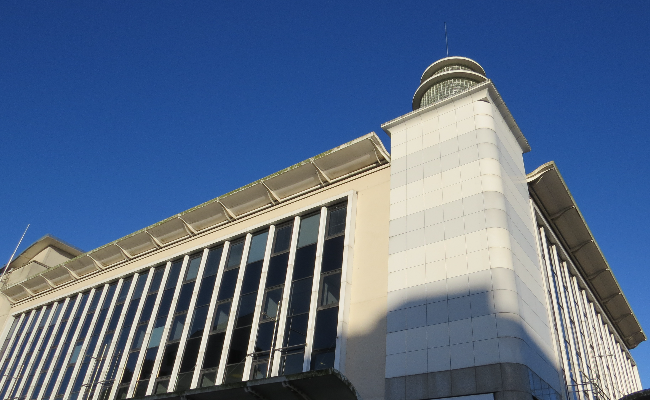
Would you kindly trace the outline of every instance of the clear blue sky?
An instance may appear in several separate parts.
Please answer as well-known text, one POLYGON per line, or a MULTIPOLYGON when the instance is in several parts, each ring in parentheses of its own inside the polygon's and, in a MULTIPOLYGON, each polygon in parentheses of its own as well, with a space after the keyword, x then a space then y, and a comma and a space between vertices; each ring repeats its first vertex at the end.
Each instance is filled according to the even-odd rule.
MULTIPOLYGON (((411 99, 426 66, 445 55, 443 20, 449 24, 450 55, 463 55, 479 62, 494 82, 534 150, 524 157, 529 172, 546 161, 555 160, 643 326, 650 332, 648 245, 650 241, 648 137, 650 99, 647 72, 650 61, 650 2, 509 2, 330 2, 38 1, 5 1, 0 4, 0 223, 0 265, 7 261, 26 225, 32 223, 21 250, 48 232, 87 251, 371 131, 376 131, 388 146, 390 141, 379 125, 410 111, 411 99)), ((650 387, 650 344, 644 343, 632 352, 639 364, 644 387, 650 387)))

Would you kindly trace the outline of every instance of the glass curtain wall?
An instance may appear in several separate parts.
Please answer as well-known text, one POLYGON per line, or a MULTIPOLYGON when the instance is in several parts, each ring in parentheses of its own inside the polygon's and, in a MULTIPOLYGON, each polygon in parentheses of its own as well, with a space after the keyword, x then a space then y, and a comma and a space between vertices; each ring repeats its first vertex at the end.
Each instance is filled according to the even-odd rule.
POLYGON ((100 319, 106 325, 103 338, 99 339, 101 342, 90 362, 90 366, 85 385, 88 394, 85 398, 90 399, 94 398, 95 392, 98 386, 102 387, 104 383, 99 381, 100 374, 103 369, 108 356, 110 345, 114 337, 117 326, 121 315, 124 310, 124 307, 131 284, 134 279, 132 276, 123 280, 117 297, 115 300, 112 313, 105 321, 100 319))
MULTIPOLYGON (((194 305, 194 311, 190 321, 189 329, 187 333, 187 340, 180 357, 181 362, 179 368, 175 391, 183 391, 190 388, 193 380, 196 365, 201 347, 202 339, 216 282, 221 257, 223 250, 223 245, 209 250, 206 262, 203 270, 199 288, 194 305)), ((217 355, 210 354, 219 358, 221 354, 220 350, 217 355)))
POLYGON ((29 393, 28 393, 27 397, 31 399, 37 399, 44 389, 44 385, 48 376, 55 357, 57 354, 60 347, 63 336, 66 331, 67 325, 70 320, 70 316, 77 303, 81 296, 81 295, 68 299, 66 304, 62 305, 65 309, 62 316, 55 329, 56 333, 53 340, 48 344, 48 352, 40 371, 36 373, 39 377, 34 388, 31 392, 31 397, 29 393))
POLYGON ((253 235, 250 241, 249 249, 243 274, 243 279, 239 293, 238 309, 236 315, 229 348, 224 375, 224 383, 234 382, 242 380, 247 356, 251 332, 257 300, 257 296, 262 272, 268 238, 268 230, 254 235, 253 235))
POLYGON ((336 349, 347 209, 346 202, 262 228, 255 232, 149 269, 25 313, 16 317, 2 345, 0 389, 0 398, 16 398, 34 400, 111 400, 266 377, 334 366, 336 349))
POLYGON ((163 288, 158 315, 152 320, 155 310, 160 288, 163 283, 165 271, 165 267, 158 267, 155 271, 140 313, 140 317, 135 329, 129 352, 117 394, 118 399, 126 398, 137 368, 140 367, 140 375, 138 384, 146 388, 152 370, 162 333, 173 297, 175 287, 182 265, 182 259, 172 262, 167 279, 167 283, 163 288), (141 351, 144 351, 144 359, 139 367, 138 362, 141 351), (147 342, 145 342, 147 330, 151 332, 147 342), (153 330, 149 329, 150 322, 154 323, 153 330))
POLYGON ((272 348, 276 347, 280 311, 289 261, 291 242, 293 230, 293 223, 288 223, 275 228, 274 238, 264 286, 264 292, 257 330, 251 372, 251 379, 259 379, 268 377, 273 363, 272 348))
POLYGON ((63 342, 56 344, 61 350, 53 369, 44 393, 42 397, 44 399, 50 399, 59 382, 59 375, 68 357, 68 351, 76 337, 77 329, 82 319, 86 304, 90 296, 90 292, 79 294, 80 298, 78 302, 75 306, 76 310, 73 315, 72 320, 69 321, 64 336, 63 342))
MULTIPOLYGON (((93 321, 94 327, 91 327, 92 331, 88 344, 83 354, 76 357, 82 361, 78 369, 76 378, 71 389, 63 387, 63 390, 72 390, 69 399, 76 400, 80 392, 90 364, 93 359, 93 355, 96 347, 104 328, 104 324, 108 322, 108 313, 113 300, 118 282, 107 285, 101 307, 98 314, 93 321)), ((91 318, 90 309, 87 319, 91 318)))
POLYGON ((18 397, 22 399, 26 398, 28 391, 32 385, 34 378, 39 371, 40 362, 46 350, 53 333, 57 321, 63 306, 59 302, 52 305, 51 310, 55 310, 48 319, 42 320, 44 335, 35 345, 35 353, 33 353, 31 358, 33 358, 31 365, 27 373, 27 378, 19 391, 18 397))
POLYGON ((17 385, 22 378, 22 369, 21 360, 24 353, 29 344, 28 343, 35 326, 39 320, 40 316, 43 311, 43 309, 32 311, 27 324, 27 328, 21 338, 18 350, 10 363, 10 367, 7 371, 7 375, 3 376, 4 382, 0 395, 0 399, 5 399, 11 396, 17 385))
MULTIPOLYGON (((186 322, 187 314, 191 301, 202 258, 202 252, 190 256, 181 285, 180 291, 176 303, 174 312, 172 314, 172 321, 165 344, 163 346, 164 351, 160 364, 156 383, 154 393, 166 393, 168 389, 170 378, 177 356, 181 338, 186 322)), ((146 394, 144 391, 138 391, 135 396, 146 394)), ((164 312, 161 306, 159 314, 164 312)), ((169 314, 169 306, 167 312, 169 314)))

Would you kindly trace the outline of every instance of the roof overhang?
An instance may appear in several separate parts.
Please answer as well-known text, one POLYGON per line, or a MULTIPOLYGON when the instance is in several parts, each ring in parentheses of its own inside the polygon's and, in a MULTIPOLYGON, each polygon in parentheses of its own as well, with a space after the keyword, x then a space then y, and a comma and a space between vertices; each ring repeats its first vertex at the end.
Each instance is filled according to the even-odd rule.
POLYGON ((160 394, 149 396, 142 398, 149 400, 233 400, 312 400, 361 400, 351 382, 337 370, 329 369, 270 378, 233 383, 194 389, 183 392, 160 394))
POLYGON ((554 232, 560 240, 577 268, 616 330, 629 349, 636 347, 641 342, 646 340, 646 336, 641 327, 601 250, 595 240, 566 184, 558 170, 556 164, 552 161, 541 166, 534 171, 527 175, 528 186, 532 197, 544 215, 554 232))
POLYGON ((69 254, 73 257, 75 257, 83 253, 83 251, 53 236, 48 234, 39 239, 18 255, 10 264, 10 270, 18 269, 26 265, 42 251, 49 247, 53 247, 63 251, 69 254))
MULTIPOLYGON (((63 249, 78 257, 48 269, 21 282, 0 290, 14 303, 102 270, 116 266, 232 222, 314 191, 390 162, 390 155, 376 134, 372 132, 354 140, 233 191, 86 253, 67 245, 63 249)), ((63 243, 47 235, 20 255, 33 253, 32 257, 45 248, 47 243, 63 243)))

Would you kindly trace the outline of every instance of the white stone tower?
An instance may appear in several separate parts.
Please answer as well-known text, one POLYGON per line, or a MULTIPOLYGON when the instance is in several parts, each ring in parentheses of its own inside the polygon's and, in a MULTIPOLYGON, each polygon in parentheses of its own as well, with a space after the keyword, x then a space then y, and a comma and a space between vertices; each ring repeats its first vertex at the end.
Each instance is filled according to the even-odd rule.
POLYGON ((551 398, 562 392, 537 251, 522 154, 531 149, 494 86, 478 63, 464 57, 447 57, 432 64, 425 71, 413 99, 413 111, 381 126, 391 137, 392 160, 391 175, 386 380, 386 399, 418 399, 476 395, 498 399, 531 399, 531 381, 541 381, 551 398))

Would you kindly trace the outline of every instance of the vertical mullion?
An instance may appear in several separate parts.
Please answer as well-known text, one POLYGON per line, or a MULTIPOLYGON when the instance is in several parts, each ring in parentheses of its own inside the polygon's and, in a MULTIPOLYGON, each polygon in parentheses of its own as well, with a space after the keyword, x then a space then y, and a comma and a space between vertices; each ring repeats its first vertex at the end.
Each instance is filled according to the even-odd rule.
MULTIPOLYGON (((85 354, 93 331, 96 324, 104 301, 109 289, 109 285, 105 284, 101 292, 100 297, 95 310, 85 338, 76 361, 74 369, 63 397, 63 399, 67 399, 71 392, 77 375, 85 357, 85 354)), ((89 298, 87 310, 92 302, 92 298, 89 298)), ((86 314, 83 319, 87 318, 86 314)), ((80 331, 82 326, 80 325, 80 331)), ((96 296, 97 291, 95 291, 96 296)))
MULTIPOLYGON (((116 395, 129 355, 129 350, 135 331, 136 331, 142 310, 147 298, 147 293, 151 283, 155 274, 155 267, 151 267, 145 285, 142 290, 142 294, 138 304, 138 308, 133 318, 133 322, 130 328, 128 338, 124 346, 124 352, 121 357, 114 381, 112 385, 111 392, 108 399, 114 399, 116 395)), ((171 264, 169 261, 165 267, 161 285, 163 285, 168 273, 171 264)), ((116 344, 122 332, 118 335, 114 335, 113 343, 116 344)), ((135 281, 132 288, 130 288, 131 294, 137 284, 135 281)), ((109 367, 109 363, 105 364, 105 369, 109 367)), ((96 399, 100 391, 96 391, 96 399)), ((119 332, 116 328, 116 333, 119 332)))
POLYGON ((231 310, 227 327, 219 366, 216 379, 216 384, 222 384, 226 363, 229 353, 235 320, 237 316, 240 299, 241 286, 242 286, 246 264, 248 254, 252 237, 252 233, 248 233, 246 237, 239 268, 235 292, 233 295, 233 299, 231 305, 231 310))
POLYGON ((11 369, 16 361, 15 359, 21 345, 25 339, 31 321, 35 313, 35 309, 28 313, 26 312, 22 315, 29 315, 26 318, 26 323, 22 326, 15 344, 11 350, 11 356, 9 359, 5 369, 4 374, 1 378, 0 383, 0 391, 4 391, 8 379, 12 379, 9 376, 11 369))
POLYGON ((580 329, 584 332, 586 344, 585 345, 587 349, 584 355, 587 362, 590 368, 590 378, 592 381, 596 381, 596 375, 600 375, 593 348, 593 340, 592 333, 589 327, 587 319, 587 313, 586 309, 587 305, 585 296, 586 296, 585 291, 580 289, 580 288, 575 281, 577 296, 577 306, 580 317, 578 322, 580 323, 580 329))
MULTIPOLYGON (((123 311, 116 326, 111 343, 108 350, 105 355, 105 360, 104 365, 98 376, 97 384, 101 385, 110 371, 110 369, 112 362, 113 354, 117 345, 128 309, 139 278, 144 276, 144 274, 136 273, 132 277, 131 283, 126 297, 124 301, 123 311)), ((92 400, 97 400, 102 392, 101 387, 99 390, 95 390, 92 400)), ((152 275, 153 267, 148 271, 147 280, 149 280, 152 275)), ((145 284, 143 291, 149 285, 145 284)), ((115 297, 119 297, 119 291, 115 297)), ((110 317, 107 323, 110 323, 110 317)))
MULTIPOLYGON (((163 274, 153 307, 149 321, 142 340, 142 346, 139 351, 137 359, 129 387, 126 393, 127 398, 132 397, 142 368, 142 364, 147 353, 147 347, 151 338, 151 332, 156 321, 156 315, 162 299, 172 267, 175 264, 171 261, 168 261, 163 274)), ((141 314, 134 319, 133 328, 137 329, 140 322, 141 314)), ((181 279, 182 273, 187 262, 187 255, 183 260, 183 265, 177 279, 181 279)), ((164 338, 169 322, 169 318, 165 323, 165 328, 163 331, 164 338)), ((148 297, 146 290, 141 298, 145 299, 148 297)), ((160 344, 157 351, 156 360, 159 356, 160 352, 160 344)), ((149 383, 155 380, 152 373, 149 383)), ((125 348, 130 349, 131 345, 130 342, 125 348)), ((173 300, 172 304, 175 304, 175 300, 173 300)))
POLYGON ((121 278, 118 282, 116 286, 115 292, 111 301, 108 312, 107 312, 105 321, 103 321, 103 326, 97 341, 97 344, 92 354, 82 386, 79 393, 79 398, 83 400, 86 390, 90 389, 88 384, 96 364, 99 351, 101 351, 102 344, 116 304, 125 278, 121 278))
MULTIPOLYGON (((29 363, 25 371, 24 376, 28 376, 34 366, 35 357, 38 350, 41 346, 46 336, 42 334, 46 332, 51 321, 54 316, 56 309, 60 304, 56 302, 53 303, 49 314, 44 326, 43 327, 43 331, 36 344, 30 358, 29 363)), ((21 393, 27 380, 23 379, 16 393, 21 393)), ((38 366, 35 367, 38 368, 38 366)))
MULTIPOLYGON (((580 384, 580 377, 577 370, 579 366, 575 356, 575 345, 573 342, 573 334, 572 330, 573 328, 570 323, 569 313, 567 304, 564 277, 562 270, 562 264, 559 259, 556 247, 552 245, 551 250, 553 258, 553 264, 558 282, 558 290, 561 307, 564 314, 562 317, 564 321, 565 338, 565 342, 568 341, 570 348, 569 354, 570 360, 570 369, 573 373, 576 384, 580 384)), ((570 380, 567 384, 571 385, 573 384, 570 380)))
POLYGON ((574 332, 574 341, 576 341, 576 348, 582 355, 581 359, 577 361, 582 363, 578 366, 581 372, 581 380, 586 383, 582 375, 586 375, 585 371, 588 371, 586 361, 586 353, 583 345, 582 336, 578 330, 579 316, 576 308, 577 298, 574 287, 575 277, 571 276, 568 270, 568 266, 566 262, 563 262, 563 270, 566 281, 567 293, 569 300, 569 311, 572 316, 574 332))
POLYGON ((337 332, 334 368, 345 374, 345 362, 347 338, 347 327, 350 304, 352 275, 354 235, 355 235, 356 211, 356 201, 357 197, 356 192, 348 196, 346 208, 346 221, 343 256, 341 272, 341 288, 339 300, 339 310, 337 320, 337 332))
MULTIPOLYGON (((46 306, 43 306, 39 311, 35 310, 32 312, 37 312, 39 316, 37 316, 28 338, 25 338, 26 342, 21 346, 23 349, 22 353, 16 364, 15 364, 17 368, 14 371, 14 376, 17 382, 13 385, 20 385, 19 379, 21 376, 22 371, 19 369, 23 366, 26 356, 27 356, 26 352, 33 341, 37 333, 39 323, 42 318, 45 311, 46 306)), ((10 380, 7 384, 7 389, 4 394, 10 395, 12 388, 10 380)), ((11 380, 13 377, 6 377, 11 380)), ((20 381, 24 382, 24 379, 20 379, 20 381)), ((29 320, 27 325, 29 327, 29 320)))
MULTIPOLYGON (((287 269, 284 286, 282 301, 280 309, 280 316, 278 324, 276 340, 276 346, 282 347, 284 340, 284 328, 286 324, 286 315, 289 309, 289 303, 290 299, 292 278, 298 239, 300 223, 300 216, 295 216, 293 225, 287 269)), ((282 355, 282 351, 271 348, 271 355, 273 358, 273 362, 271 376, 277 376, 279 372, 279 368, 282 355), (279 351, 280 354, 276 355, 279 351)))
MULTIPOLYGON (((50 363, 50 368, 44 380, 39 394, 37 399, 41 399, 43 397, 48 386, 54 370, 53 366, 56 366, 58 360, 61 355, 62 347, 63 346, 59 345, 50 363)), ((67 321, 62 334, 61 337, 64 341, 67 336, 73 322, 75 314, 82 299, 83 295, 82 293, 78 293, 76 297, 67 321)), ((54 393, 54 389, 52 392, 54 393)))
POLYGON ((210 303, 208 307, 208 313, 205 324, 197 357, 197 363, 194 370, 194 374, 192 379, 191 388, 195 388, 198 384, 198 381, 200 376, 208 340, 210 333, 220 287, 226 261, 230 246, 230 242, 225 242, 223 246, 217 274, 215 280, 215 284, 212 293, 210 303))
MULTIPOLYGON (((249 342, 247 350, 247 355, 254 352, 255 345, 259 328, 260 313, 265 292, 265 286, 271 252, 275 231, 275 225, 271 225, 268 232, 267 240, 261 273, 257 294, 255 309, 253 316, 253 321, 251 327, 251 332, 249 338, 249 342)), ((249 380, 252 358, 247 356, 245 360, 245 365, 242 378, 242 382, 249 380)))
POLYGON ((313 274, 312 289, 309 312, 306 342, 303 365, 303 373, 310 370, 311 354, 313 343, 316 315, 321 276, 320 275, 325 237, 325 233, 327 218, 327 207, 322 207, 320 211, 320 215, 318 235, 315 262, 313 274))
POLYGON ((28 314, 27 313, 23 313, 18 317, 18 321, 12 333, 12 337, 7 345, 0 361, 0 369, 3 364, 7 363, 3 376, 0 377, 0 388, 2 388, 6 375, 7 370, 9 367, 9 361, 11 361, 11 357, 13 356, 15 344, 16 344, 22 334, 22 330, 21 326, 28 314))
MULTIPOLYGON (((97 291, 94 287, 88 295, 88 298, 79 318, 79 323, 77 324, 77 328, 72 337, 70 343, 67 353, 64 357, 61 369, 58 376, 61 378, 63 373, 65 376, 65 370, 70 358, 74 351, 75 345, 76 342, 85 322, 87 316, 87 312, 91 305, 94 297, 97 291)), ((61 379, 58 379, 58 381, 55 385, 52 391, 52 397, 57 397, 57 393, 60 385, 61 385, 61 379)), ((72 320, 74 319, 74 315, 72 315, 72 320)))
POLYGON ((71 300, 68 296, 62 303, 57 303, 59 307, 63 307, 53 328, 51 337, 50 338, 44 349, 44 353, 39 365, 37 365, 34 375, 34 380, 32 380, 32 386, 28 390, 26 394, 26 399, 30 399, 33 391, 37 382, 43 366, 46 361, 47 355, 50 349, 53 344, 63 319, 66 308, 67 308, 71 300))
POLYGON ((540 237, 542 242, 542 246, 546 269, 546 275, 550 291, 551 300, 553 308, 553 317, 555 321, 555 328, 558 344, 557 352, 559 352, 561 361, 563 365, 565 382, 567 386, 571 383, 569 361, 564 350, 564 334, 561 328, 562 327, 561 316, 559 310, 559 299, 557 298, 556 283, 553 277, 553 267, 550 256, 550 247, 547 240, 545 228, 541 227, 539 230, 540 237))
POLYGON ((591 339, 592 337, 592 343, 594 347, 594 356, 599 373, 599 377, 598 382, 599 386, 604 389, 605 385, 606 375, 606 370, 603 364, 602 356, 600 357, 601 350, 600 341, 600 335, 599 335, 596 327, 597 321, 595 318, 595 309, 592 303, 587 302, 587 317, 590 329, 589 328, 591 339))
MULTIPOLYGON (((149 379, 147 390, 147 395, 151 394, 156 383, 156 377, 165 351, 171 323, 174 318, 175 309, 185 275, 189 262, 189 255, 185 255, 174 290, 174 293, 158 348, 151 375, 149 379)), ((143 342, 143 346, 140 353, 132 381, 130 385, 127 398, 132 396, 135 388, 145 355, 147 351, 147 347, 156 319, 158 310, 162 296, 166 290, 166 281, 167 277, 164 277, 158 295, 151 318, 149 322, 143 342)))
POLYGON ((170 384, 169 382, 168 392, 173 392, 176 386, 176 382, 178 373, 182 359, 184 356, 184 352, 190 327, 193 321, 194 310, 203 275, 204 269, 208 259, 209 249, 205 248, 202 254, 200 264, 195 281, 191 297, 186 316, 186 322, 181 335, 179 346, 170 378, 170 384))

